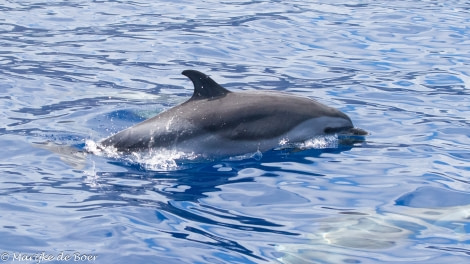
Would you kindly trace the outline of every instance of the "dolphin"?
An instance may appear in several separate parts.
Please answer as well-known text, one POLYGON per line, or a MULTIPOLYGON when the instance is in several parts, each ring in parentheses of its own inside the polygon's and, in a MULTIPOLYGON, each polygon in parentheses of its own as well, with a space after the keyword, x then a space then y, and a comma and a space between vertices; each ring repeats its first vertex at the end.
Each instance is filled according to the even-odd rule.
POLYGON ((181 73, 188 77, 194 85, 194 93, 190 99, 153 117, 104 139, 99 143, 104 147, 114 147, 120 152, 135 152, 161 148, 193 153, 207 157, 214 156, 232 156, 265 151, 275 148, 282 142, 292 143, 305 141, 319 135, 341 133, 345 133, 353 135, 367 135, 365 131, 354 127, 352 121, 347 115, 336 109, 322 104, 309 98, 305 98, 282 92, 260 91, 232 92, 224 88, 208 76, 196 70, 186 70, 181 73))

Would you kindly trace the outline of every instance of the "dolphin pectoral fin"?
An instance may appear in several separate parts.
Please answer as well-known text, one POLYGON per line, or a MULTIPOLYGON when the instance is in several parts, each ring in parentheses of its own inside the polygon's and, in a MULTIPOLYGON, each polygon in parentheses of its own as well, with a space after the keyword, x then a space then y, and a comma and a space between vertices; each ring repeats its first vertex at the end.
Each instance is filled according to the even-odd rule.
POLYGON ((198 71, 194 70, 186 70, 181 73, 188 77, 193 83, 194 87, 194 91, 193 95, 189 101, 193 100, 206 99, 211 99, 225 96, 227 94, 232 92, 224 88, 217 83, 208 76, 198 71))

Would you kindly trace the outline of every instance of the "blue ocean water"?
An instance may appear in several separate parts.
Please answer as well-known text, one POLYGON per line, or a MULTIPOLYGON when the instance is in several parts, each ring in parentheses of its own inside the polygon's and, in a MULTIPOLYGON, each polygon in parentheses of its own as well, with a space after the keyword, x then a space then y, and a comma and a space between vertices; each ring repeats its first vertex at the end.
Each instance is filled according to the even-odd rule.
POLYGON ((468 263, 470 255, 470 7, 466 1, 242 1, 100 1, 3 1, 0 5, 0 148, 0 210, 0 261, 34 263, 407 263, 468 263), (352 146, 318 145, 303 151, 272 151, 249 157, 178 164, 176 156, 159 155, 127 159, 76 152, 95 142, 187 99, 192 94, 192 85, 180 72, 186 69, 196 69, 206 73, 230 90, 278 90, 312 98, 346 112, 357 126, 371 132, 366 141, 352 146))

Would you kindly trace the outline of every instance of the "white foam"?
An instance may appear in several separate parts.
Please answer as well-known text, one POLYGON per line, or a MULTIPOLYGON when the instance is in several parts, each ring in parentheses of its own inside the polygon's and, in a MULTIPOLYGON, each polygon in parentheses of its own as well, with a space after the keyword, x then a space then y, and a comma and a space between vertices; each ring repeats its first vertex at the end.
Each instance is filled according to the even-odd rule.
MULTIPOLYGON (((87 140, 85 143, 85 149, 92 154, 109 158, 117 159, 134 164, 138 164, 142 168, 146 170, 159 171, 165 171, 181 169, 182 164, 186 164, 190 161, 198 160, 203 158, 203 155, 199 155, 193 152, 188 152, 175 149, 151 149, 143 151, 125 153, 119 152, 114 146, 103 146, 99 143, 92 140, 87 140)), ((312 138, 300 143, 292 143, 286 138, 280 140, 278 149, 293 148, 302 150, 311 149, 338 148, 338 137, 334 135, 329 135, 327 136, 320 136, 312 138)), ((228 160, 236 160, 253 159, 260 160, 263 158, 263 154, 259 149, 258 151, 239 155, 231 156, 225 159, 228 160)))
POLYGON ((139 163, 145 170, 159 171, 164 170, 162 171, 174 170, 179 168, 178 161, 185 160, 185 161, 197 159, 199 157, 193 153, 188 153, 180 151, 163 149, 156 150, 152 149, 147 152, 132 152, 128 157, 129 161, 139 163))
POLYGON ((338 137, 335 135, 326 135, 328 136, 323 136, 315 137, 306 141, 305 141, 299 146, 303 149, 312 149, 310 148, 318 149, 333 148, 337 148, 338 146, 338 137))
POLYGON ((101 188, 101 186, 99 182, 99 177, 97 173, 96 172, 95 162, 93 160, 92 162, 92 167, 88 170, 83 171, 83 172, 85 176, 85 183, 89 185, 90 187, 95 188, 101 188))
POLYGON ((98 143, 92 140, 86 140, 85 143, 85 150, 95 155, 99 156, 112 157, 114 158, 119 157, 119 153, 116 148, 115 148, 111 146, 105 147, 98 143))
POLYGON ((138 164, 145 170, 161 171, 174 170, 179 168, 178 161, 183 160, 187 161, 197 159, 199 156, 193 153, 189 153, 175 150, 163 149, 150 149, 146 151, 142 151, 127 153, 120 153, 115 147, 109 146, 103 146, 100 144, 91 140, 87 140, 85 143, 85 149, 95 155, 111 158, 117 158, 127 162, 138 164))

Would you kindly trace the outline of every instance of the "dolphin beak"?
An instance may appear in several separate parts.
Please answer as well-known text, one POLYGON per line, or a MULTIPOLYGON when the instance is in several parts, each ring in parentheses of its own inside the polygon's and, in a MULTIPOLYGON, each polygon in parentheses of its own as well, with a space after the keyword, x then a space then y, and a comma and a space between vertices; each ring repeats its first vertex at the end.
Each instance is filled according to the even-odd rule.
POLYGON ((353 145, 354 143, 358 143, 366 141, 365 140, 365 136, 369 135, 369 133, 362 129, 353 127, 344 130, 338 133, 338 137, 340 144, 345 145, 353 145))
POLYGON ((366 131, 362 129, 353 127, 354 128, 349 128, 340 132, 339 134, 342 135, 361 136, 365 136, 370 134, 366 131))

